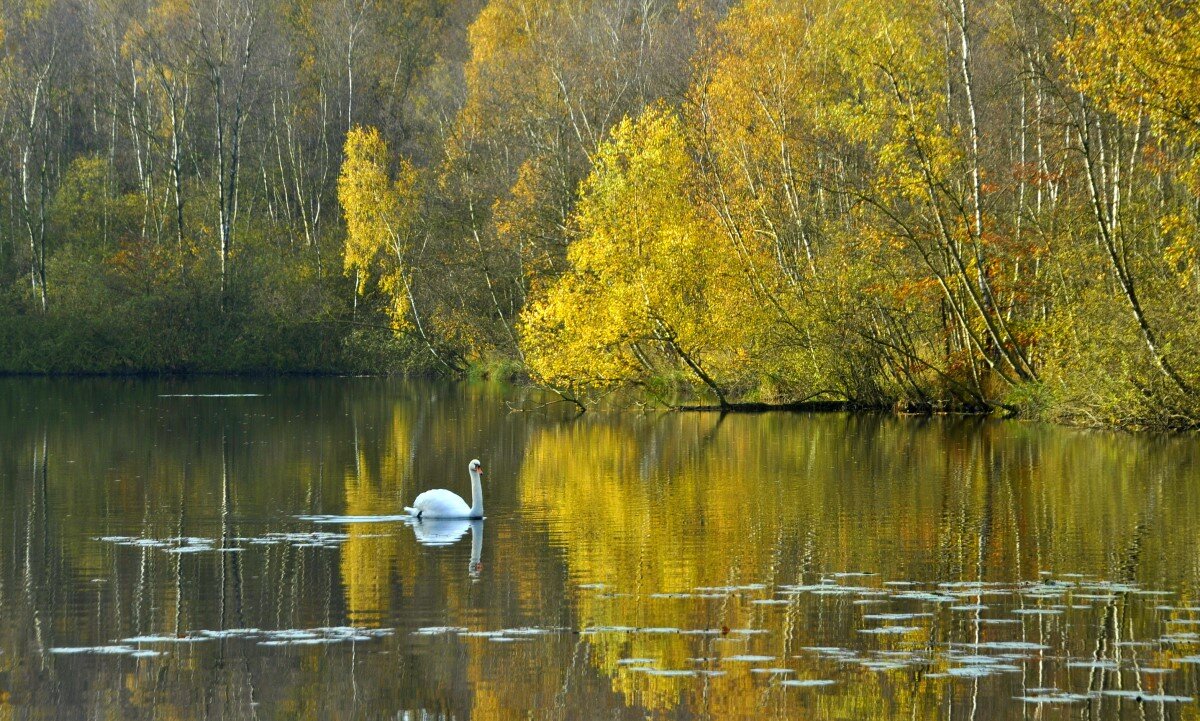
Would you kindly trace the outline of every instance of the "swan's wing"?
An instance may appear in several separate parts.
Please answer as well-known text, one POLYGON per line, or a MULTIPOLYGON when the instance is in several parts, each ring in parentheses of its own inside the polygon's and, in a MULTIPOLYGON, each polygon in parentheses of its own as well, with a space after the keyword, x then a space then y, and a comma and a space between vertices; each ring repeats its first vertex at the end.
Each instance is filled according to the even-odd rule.
POLYGON ((413 507, 419 510, 427 510, 431 507, 451 503, 455 500, 461 500, 457 495, 452 492, 445 489, 432 489, 421 493, 416 498, 413 503, 413 507))
POLYGON ((470 506, 458 495, 445 489, 434 489, 421 493, 415 500, 413 506, 417 515, 421 517, 465 517, 470 512, 470 506))

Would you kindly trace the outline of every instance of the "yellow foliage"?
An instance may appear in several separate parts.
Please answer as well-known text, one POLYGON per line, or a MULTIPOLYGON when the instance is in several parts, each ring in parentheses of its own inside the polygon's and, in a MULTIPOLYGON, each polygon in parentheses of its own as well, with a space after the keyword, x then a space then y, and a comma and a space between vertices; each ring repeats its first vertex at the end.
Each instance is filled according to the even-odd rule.
POLYGON ((695 167, 685 143, 680 121, 672 112, 656 106, 635 120, 625 119, 595 156, 593 171, 581 186, 581 197, 573 218, 580 235, 568 251, 569 270, 541 297, 532 301, 522 316, 527 363, 539 379, 555 387, 603 387, 624 383, 644 383, 657 372, 686 366, 700 378, 704 368, 710 377, 734 370, 744 344, 752 342, 753 324, 746 320, 753 303, 736 256, 697 201, 693 190, 695 167))
POLYGON ((524 116, 553 101, 553 92, 543 51, 538 45, 546 40, 542 35, 552 16, 553 4, 545 0, 529 2, 514 0, 490 0, 467 31, 472 56, 464 69, 468 96, 460 118, 459 134, 468 136, 485 126, 494 130, 502 129, 522 120, 524 116))
POLYGON ((828 28, 830 10, 822 4, 804 5, 776 0, 752 0, 735 8, 719 28, 722 40, 714 54, 711 75, 696 88, 697 100, 711 119, 708 125, 723 180, 736 197, 728 199, 730 211, 744 213, 747 221, 782 245, 782 229, 804 221, 811 208, 799 198, 814 179, 818 166, 814 156, 819 139, 825 134, 835 83, 830 83, 828 28))
POLYGON ((1078 74, 1077 84, 1099 103, 1130 122, 1146 116, 1158 130, 1173 134, 1194 147, 1200 140, 1200 127, 1195 120, 1200 114, 1200 69, 1194 61, 1200 54, 1200 5, 1172 0, 1069 0, 1067 4, 1074 13, 1077 24, 1075 33, 1060 42, 1059 47, 1078 74))
POLYGON ((1197 256, 1200 251, 1200 231, 1194 218, 1189 212, 1178 211, 1161 218, 1160 225, 1168 242, 1164 251, 1164 257, 1169 267, 1175 271, 1178 285, 1185 289, 1192 285, 1200 286, 1200 268, 1197 264, 1197 256))
MULTIPOLYGON (((343 545, 340 560, 341 575, 350 623, 360 626, 376 626, 392 604, 391 592, 399 577, 408 584, 415 574, 411 554, 400 554, 401 537, 394 533, 380 533, 378 523, 353 523, 346 526, 347 539, 343 545)), ((402 496, 402 484, 410 476, 412 431, 405 408, 397 402, 392 418, 387 452, 374 464, 356 444, 355 464, 345 472, 345 514, 351 516, 385 515, 394 512, 396 499, 402 496)))
POLYGON ((344 151, 345 155, 338 181, 338 197, 342 207, 347 227, 344 260, 345 272, 357 274, 360 279, 359 292, 365 290, 361 279, 377 276, 380 288, 390 300, 390 311, 395 323, 402 327, 407 326, 409 309, 407 256, 419 208, 418 173, 407 159, 400 159, 394 179, 388 173, 389 155, 387 146, 377 129, 357 127, 348 132, 344 151))

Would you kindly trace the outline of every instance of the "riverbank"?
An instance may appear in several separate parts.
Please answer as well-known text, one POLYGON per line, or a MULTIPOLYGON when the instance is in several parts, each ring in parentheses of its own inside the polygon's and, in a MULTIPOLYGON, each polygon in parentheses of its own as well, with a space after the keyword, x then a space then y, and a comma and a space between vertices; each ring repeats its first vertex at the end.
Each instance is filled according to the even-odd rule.
MULTIPOLYGON (((683 399, 671 403, 649 398, 633 389, 624 389, 619 392, 588 400, 558 395, 556 401, 532 404, 539 409, 560 403, 573 405, 580 413, 626 409, 653 410, 675 413, 763 414, 768 413, 855 413, 903 416, 997 416, 1005 419, 1043 422, 1068 427, 1115 429, 1134 432, 1195 432, 1200 426, 1194 416, 1180 409, 1161 409, 1161 413, 1106 418, 1074 409, 1053 406, 1039 393, 1026 393, 1024 397, 1038 402, 1019 402, 971 403, 906 399, 870 402, 847 399, 832 400, 730 401, 723 405, 683 399)), ((85 379, 162 380, 180 382, 228 379, 232 380, 263 381, 310 378, 317 379, 355 378, 423 380, 451 383, 497 383, 530 391, 548 391, 529 378, 515 362, 504 360, 472 364, 462 372, 451 377, 430 367, 389 371, 322 368, 211 370, 169 368, 148 370, 142 369, 43 371, 0 369, 0 378, 59 379, 85 379)))
POLYGON ((300 317, 287 322, 246 311, 223 316, 196 309, 178 314, 115 312, 87 319, 71 316, 0 315, 0 375, 96 376, 219 375, 272 375, 311 374, 337 375, 426 373, 432 371, 423 351, 412 340, 384 328, 365 327, 334 320, 322 320, 300 317))

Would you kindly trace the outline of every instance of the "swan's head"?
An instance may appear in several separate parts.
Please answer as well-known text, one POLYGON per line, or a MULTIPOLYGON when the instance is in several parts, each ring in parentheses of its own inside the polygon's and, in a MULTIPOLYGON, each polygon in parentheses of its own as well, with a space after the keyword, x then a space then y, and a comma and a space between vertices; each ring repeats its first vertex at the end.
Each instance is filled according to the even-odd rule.
POLYGON ((482 463, 477 459, 470 461, 469 468, 469 472, 473 475, 478 475, 482 477, 483 473, 482 463))

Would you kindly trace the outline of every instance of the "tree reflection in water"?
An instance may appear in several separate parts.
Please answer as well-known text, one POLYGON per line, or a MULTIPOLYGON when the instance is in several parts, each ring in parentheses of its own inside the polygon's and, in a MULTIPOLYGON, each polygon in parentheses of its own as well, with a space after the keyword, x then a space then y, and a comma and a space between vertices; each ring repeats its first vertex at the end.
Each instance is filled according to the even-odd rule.
POLYGON ((63 718, 105 715, 129 718, 386 718, 419 710, 430 717, 663 718, 1009 718, 1015 715, 1172 718, 1196 714, 1199 608, 1197 448, 1192 440, 1097 433, 976 419, 827 415, 589 414, 581 418, 509 411, 505 388, 361 379, 200 381, 0 381, 0 606, 0 718, 63 718), (463 460, 477 455, 489 465, 488 521, 410 522, 388 519, 421 487, 464 489, 463 460), (159 397, 182 393, 261 393, 242 397, 159 397))

